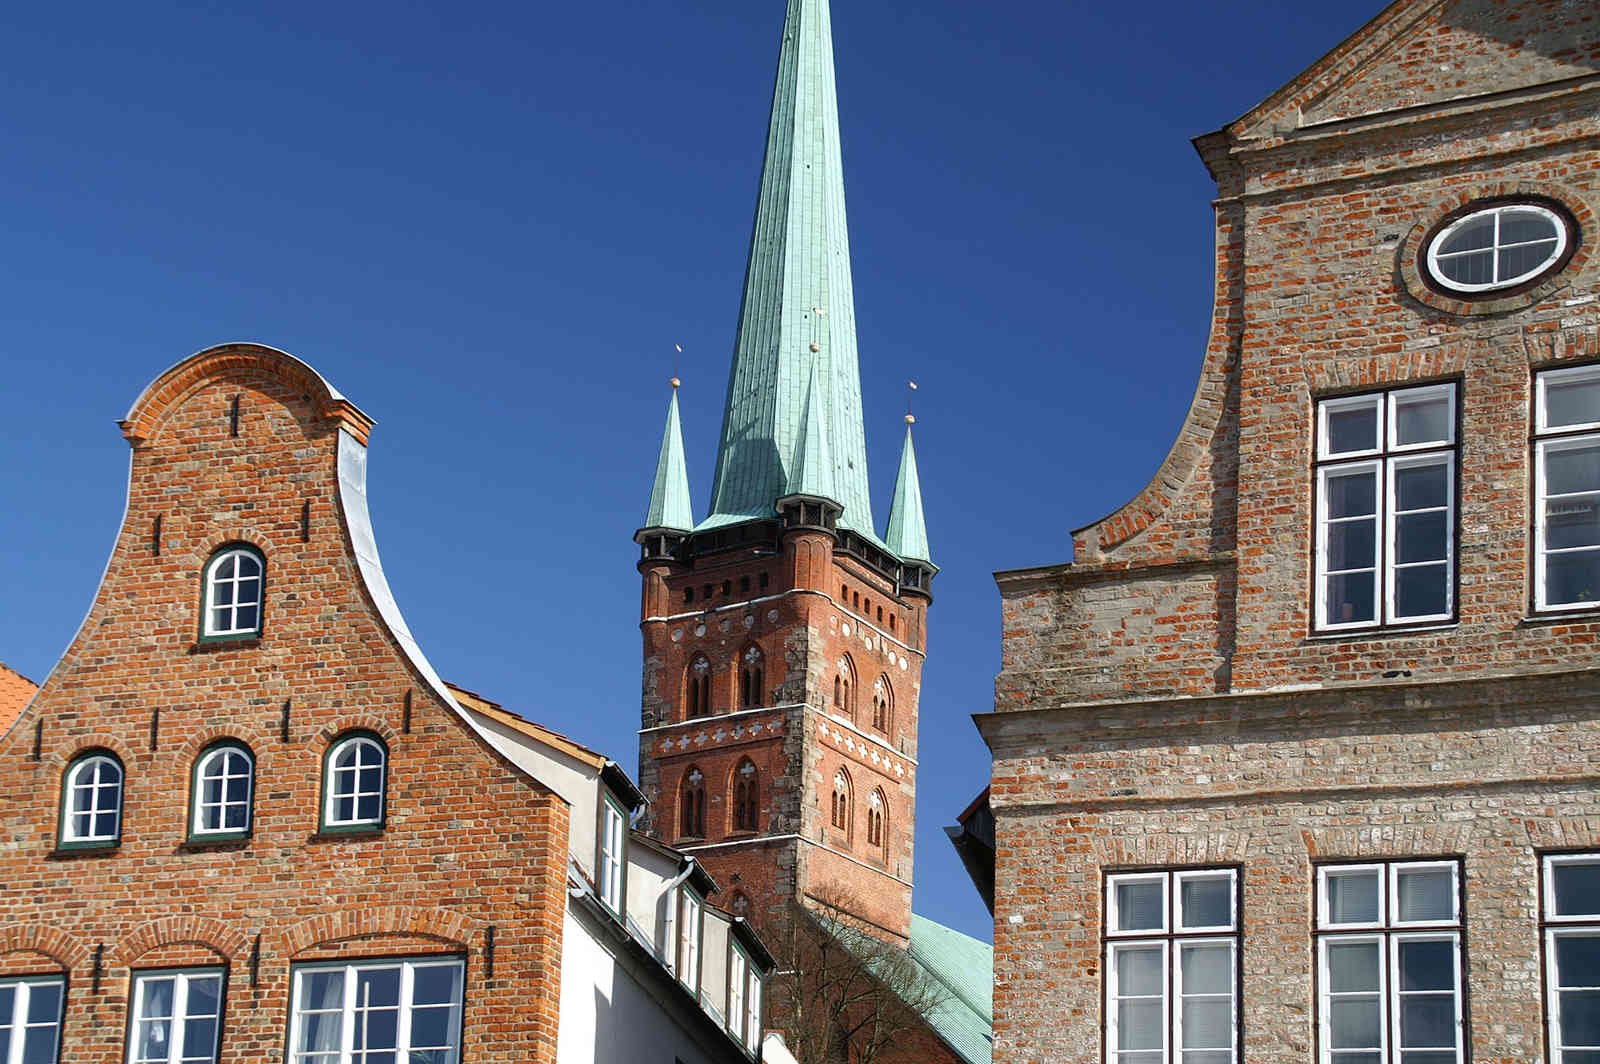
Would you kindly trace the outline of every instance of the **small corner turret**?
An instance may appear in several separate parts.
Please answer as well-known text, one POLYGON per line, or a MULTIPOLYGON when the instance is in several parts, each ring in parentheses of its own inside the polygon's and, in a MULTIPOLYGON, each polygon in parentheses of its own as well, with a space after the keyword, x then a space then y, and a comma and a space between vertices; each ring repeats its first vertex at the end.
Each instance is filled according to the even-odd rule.
POLYGON ((903 561, 901 592, 931 598, 931 580, 939 568, 932 563, 925 522, 918 470, 914 448, 912 426, 916 420, 909 412, 905 418, 907 428, 895 487, 886 537, 886 546, 903 561))
POLYGON ((671 558, 694 526, 694 522, 681 427, 677 394, 681 381, 676 376, 671 380, 672 391, 645 524, 635 534, 635 541, 641 545, 641 565, 656 559, 671 558))

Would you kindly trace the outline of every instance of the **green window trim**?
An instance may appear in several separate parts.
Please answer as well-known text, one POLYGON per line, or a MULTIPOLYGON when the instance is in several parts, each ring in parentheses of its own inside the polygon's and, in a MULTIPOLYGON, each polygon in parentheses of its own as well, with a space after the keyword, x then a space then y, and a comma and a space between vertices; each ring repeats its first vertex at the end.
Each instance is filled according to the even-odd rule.
POLYGON ((199 604, 197 623, 197 644, 240 644, 257 642, 264 633, 265 608, 268 587, 265 554, 251 543, 239 541, 224 544, 215 550, 208 558, 201 572, 199 604), (226 557, 237 553, 243 553, 252 556, 260 568, 256 609, 256 623, 252 629, 214 633, 209 632, 209 611, 214 568, 226 557))
MULTIPOLYGON (((389 778, 390 756, 388 745, 380 735, 369 730, 359 729, 342 733, 330 742, 323 756, 322 780, 318 811, 318 834, 323 836, 376 834, 386 830, 388 806, 387 797, 389 778), (363 740, 374 744, 382 755, 378 796, 379 809, 377 818, 337 823, 329 818, 330 807, 336 796, 333 792, 333 759, 346 745, 363 740)), ((357 795, 359 797, 359 773, 358 769, 357 795)))
MULTIPOLYGON (((80 751, 69 762, 61 777, 56 844, 57 851, 115 850, 121 844, 125 806, 127 774, 121 758, 113 751, 101 746, 80 751), (69 837, 69 820, 74 789, 74 778, 80 769, 91 762, 102 759, 114 765, 119 774, 116 787, 115 833, 107 837, 77 838, 69 837)), ((99 813, 97 792, 90 810, 91 819, 99 813)), ((103 790, 106 785, 97 783, 90 786, 95 791, 103 790)))
POLYGON ((202 846, 248 840, 253 836, 256 762, 253 752, 243 740, 226 738, 212 742, 203 748, 192 764, 190 776, 190 797, 187 811, 186 846, 202 846), (249 764, 249 786, 246 801, 246 825, 243 829, 208 831, 200 829, 201 769, 212 755, 225 750, 236 751, 244 756, 249 764))

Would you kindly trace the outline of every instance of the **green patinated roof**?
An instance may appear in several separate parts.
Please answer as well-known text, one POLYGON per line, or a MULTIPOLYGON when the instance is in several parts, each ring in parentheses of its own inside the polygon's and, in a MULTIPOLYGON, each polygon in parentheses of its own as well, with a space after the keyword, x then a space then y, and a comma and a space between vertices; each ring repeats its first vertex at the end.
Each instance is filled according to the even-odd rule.
POLYGON ((820 385, 815 362, 813 362, 808 384, 800 434, 796 444, 795 459, 791 466, 785 491, 785 495, 802 495, 837 500, 832 461, 820 385))
POLYGON ((674 387, 669 405, 648 512, 643 528, 665 528, 684 531, 693 530, 694 523, 682 436, 676 387, 674 387))
POLYGON ((814 366, 819 381, 817 419, 825 427, 834 487, 831 497, 843 507, 839 524, 876 540, 868 482, 828 0, 789 0, 708 519, 701 528, 772 516, 776 500, 786 492, 801 451, 809 375, 814 366))
MULTIPOLYGON (((934 1033, 967 1064, 991 1064, 993 1031, 993 946, 912 913, 907 957, 912 961, 917 976, 933 989, 933 1006, 923 1018, 934 1033)), ((855 929, 838 928, 834 933, 840 942, 871 965, 876 967, 885 947, 881 942, 855 929)))
POLYGON ((919 479, 909 414, 906 435, 892 502, 886 541, 888 548, 903 559, 932 563, 927 536, 919 479))

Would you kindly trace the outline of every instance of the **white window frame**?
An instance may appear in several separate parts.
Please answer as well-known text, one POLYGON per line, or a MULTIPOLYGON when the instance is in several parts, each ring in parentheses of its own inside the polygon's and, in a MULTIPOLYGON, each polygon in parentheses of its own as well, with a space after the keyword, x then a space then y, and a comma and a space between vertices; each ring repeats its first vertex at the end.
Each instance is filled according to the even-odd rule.
MULTIPOLYGON (((1465 1061, 1468 1036, 1465 1014, 1465 971, 1463 961, 1465 922, 1461 899, 1463 867, 1455 858, 1331 863, 1316 865, 1317 1059, 1321 1064, 1338 1064, 1346 1055, 1377 1052, 1386 1064, 1402 1064, 1407 1051, 1451 1052, 1448 1047, 1401 1047, 1401 999, 1410 994, 1438 994, 1434 991, 1404 991, 1397 977, 1400 946, 1411 941, 1448 941, 1452 943, 1454 976, 1453 997, 1456 1044, 1453 1050, 1457 1063, 1465 1061), (1328 963, 1328 947, 1341 944, 1375 944, 1378 948, 1379 1046, 1333 1050, 1331 1025, 1333 992, 1328 963), (1451 919, 1447 921, 1399 921, 1399 885, 1402 872, 1447 869, 1451 874, 1451 919), (1378 921, 1332 921, 1329 879, 1356 875, 1378 876, 1378 921)), ((1350 991, 1351 995, 1370 996, 1374 991, 1350 991)))
POLYGON ((1392 388, 1382 391, 1318 400, 1316 405, 1317 435, 1315 489, 1313 588, 1313 620, 1316 633, 1332 633, 1451 622, 1456 618, 1459 501, 1457 497, 1458 391, 1455 383, 1392 388), (1426 508, 1445 512, 1445 559, 1406 563, 1396 562, 1397 510, 1395 494, 1398 470, 1442 464, 1446 472, 1446 506, 1426 508), (1372 520, 1375 544, 1372 570, 1374 618, 1346 621, 1328 619, 1327 583, 1329 576, 1367 572, 1366 567, 1331 571, 1327 552, 1331 524, 1372 520), (1433 614, 1399 615, 1395 599, 1400 569, 1442 565, 1446 568, 1445 611, 1433 614), (1403 400, 1440 398, 1446 398, 1448 435, 1445 440, 1401 445, 1396 438, 1399 420, 1395 412, 1403 400), (1329 518, 1329 482, 1335 478, 1354 474, 1374 477, 1374 515, 1346 518, 1329 518), (1374 447, 1332 453, 1328 416, 1342 410, 1372 408, 1376 421, 1374 447))
POLYGON ((265 559, 263 555, 253 548, 240 546, 222 550, 209 561, 205 570, 203 602, 202 635, 209 638, 228 638, 259 634, 262 629, 264 609, 265 559), (259 569, 255 577, 241 578, 237 576, 238 568, 234 568, 235 576, 226 579, 233 584, 233 600, 226 606, 214 605, 214 590, 218 581, 217 572, 224 562, 241 556, 249 558, 259 569), (253 606, 256 610, 256 624, 243 628, 238 625, 238 610, 253 606), (239 586, 248 582, 255 583, 255 597, 253 602, 238 601, 239 586), (227 609, 232 623, 227 627, 219 627, 216 623, 215 611, 227 609))
POLYGON ((107 846, 116 844, 120 840, 126 785, 126 770, 118 758, 105 751, 81 756, 73 761, 63 780, 60 841, 64 844, 82 846, 107 846), (117 781, 114 786, 100 783, 79 784, 78 779, 88 768, 102 764, 108 764, 117 771, 117 781), (90 791, 89 834, 79 834, 74 823, 77 813, 75 802, 78 792, 83 789, 90 791), (101 795, 108 792, 115 796, 115 818, 113 830, 107 835, 95 832, 95 823, 103 813, 114 811, 101 806, 101 795))
POLYGON ((59 976, 29 976, 0 978, 0 987, 12 987, 14 991, 11 1014, 7 1016, 0 1016, 0 1027, 8 1031, 10 1048, 0 1064, 22 1064, 27 1031, 45 1028, 54 1028, 54 1039, 48 1064, 55 1064, 60 1058, 62 1024, 66 994, 66 979, 59 976), (28 1021, 33 988, 52 985, 58 989, 58 1005, 54 1019, 48 1022, 28 1021))
POLYGON ((215 1021, 215 1034, 206 1061, 215 1064, 219 1057, 227 979, 225 969, 219 967, 158 970, 135 972, 129 1010, 129 1026, 125 1059, 128 1064, 191 1064, 201 1058, 183 1055, 187 1021, 194 1019, 210 1019, 215 1021), (140 1024, 149 1018, 142 1016, 146 990, 150 982, 170 979, 174 982, 171 1015, 165 1018, 168 1025, 167 1041, 168 1053, 166 1057, 141 1058, 137 1055, 140 1048, 140 1024), (190 981, 198 978, 214 978, 218 980, 217 1013, 212 1016, 189 1016, 187 1004, 190 981))
POLYGON ((385 822, 387 809, 388 751, 382 743, 370 735, 360 734, 347 736, 337 741, 329 751, 326 759, 323 814, 324 828, 345 829, 359 827, 377 827, 385 822), (359 755, 353 769, 339 769, 337 762, 348 747, 366 747, 377 751, 379 772, 378 811, 375 817, 366 818, 359 815, 361 797, 372 797, 374 792, 362 791, 360 784, 361 773, 364 768, 359 755), (336 816, 336 803, 340 797, 351 797, 351 818, 341 819, 336 816), (353 780, 354 791, 346 792, 338 789, 341 772, 347 773, 353 780))
MULTIPOLYGON (((1534 421, 1534 477, 1533 522, 1534 526, 1533 565, 1534 608, 1536 612, 1564 612, 1600 608, 1600 591, 1594 599, 1555 603, 1549 601, 1547 587, 1547 504, 1546 475, 1547 455, 1554 451, 1600 446, 1600 420, 1552 427, 1549 422, 1546 398, 1549 384, 1569 380, 1591 380, 1600 383, 1600 365, 1585 366, 1541 371, 1535 374, 1534 421)), ((1600 547, 1559 548, 1556 553, 1600 552, 1600 547)))
POLYGON ((681 894, 682 913, 679 922, 676 950, 679 980, 699 998, 699 976, 703 901, 692 889, 685 886, 681 894))
POLYGON ((255 760, 251 751, 240 742, 227 741, 216 744, 203 753, 194 770, 194 792, 191 805, 191 835, 196 837, 249 835, 253 827, 253 811, 255 760), (247 771, 243 777, 246 781, 246 795, 244 799, 245 819, 243 827, 228 827, 226 823, 228 808, 238 804, 227 799, 228 781, 242 777, 228 774, 225 761, 223 767, 221 797, 219 804, 204 801, 207 772, 212 763, 234 754, 245 759, 247 771), (205 816, 208 807, 218 810, 218 827, 206 827, 205 816))
POLYGON ((1544 954, 1544 972, 1547 1030, 1547 1056, 1550 1064, 1562 1064, 1567 1050, 1589 1053, 1600 1051, 1600 1046, 1564 1046, 1561 1039, 1561 991, 1600 989, 1600 978, 1581 984, 1562 986, 1558 962, 1557 941, 1563 938, 1574 937, 1600 938, 1600 903, 1593 912, 1562 915, 1556 911, 1555 870, 1562 866, 1581 865, 1600 866, 1600 852, 1545 854, 1541 859, 1542 883, 1541 913, 1544 926, 1541 937, 1544 954))
POLYGON ((728 968, 726 1013, 726 1028, 736 1041, 743 1043, 745 1035, 745 996, 750 965, 748 959, 742 950, 730 941, 728 968))
MULTIPOLYGON (((1230 957, 1230 1004, 1232 1019, 1229 1048, 1216 1047, 1208 1052, 1229 1052, 1231 1061, 1241 1060, 1242 1047, 1240 1036, 1241 995, 1240 962, 1242 943, 1239 869, 1232 867, 1208 867, 1108 873, 1104 881, 1105 929, 1104 964, 1105 1058, 1108 1064, 1116 1064, 1123 1052, 1141 1058, 1155 1049, 1122 1050, 1118 1003, 1124 1000, 1154 1000, 1156 995, 1121 996, 1117 993, 1121 955, 1133 950, 1159 949, 1161 956, 1161 1059, 1169 1064, 1179 1064, 1184 1054, 1183 1041, 1181 956, 1186 947, 1227 945, 1230 957), (1182 885, 1191 880, 1225 880, 1228 887, 1230 923, 1226 925, 1185 925, 1182 909, 1182 885), (1120 919, 1117 901, 1117 886, 1133 883, 1159 883, 1163 889, 1160 927, 1117 930, 1120 919)), ((1208 1050, 1188 1049, 1191 1054, 1208 1050)))
POLYGON ((619 803, 607 792, 602 798, 599 827, 597 871, 600 899, 614 915, 621 916, 625 889, 627 814, 619 803))
POLYGON ((764 986, 760 972, 754 964, 748 964, 748 980, 745 999, 745 1029, 744 1044, 751 1053, 755 1053, 759 1048, 762 1030, 762 1016, 761 1011, 764 986))
POLYGON ((1536 278, 1560 261, 1572 239, 1569 225, 1561 215, 1539 204, 1524 201, 1500 203, 1469 212, 1442 229, 1429 241, 1426 257, 1427 268, 1433 282, 1451 291, 1472 294, 1512 288, 1536 278), (1502 279, 1498 276, 1500 253, 1504 249, 1548 242, 1551 237, 1542 237, 1537 240, 1503 244, 1500 240, 1500 219, 1509 211, 1524 211, 1542 216, 1553 224, 1556 230, 1555 250, 1536 267, 1512 278, 1502 279), (1489 247, 1447 254, 1451 258, 1469 254, 1489 252, 1493 263, 1494 280, 1482 283, 1464 283, 1449 279, 1439 268, 1440 248, 1456 231, 1488 215, 1494 217, 1494 234, 1489 247))
POLYGON ((319 1058, 322 1054, 298 1050, 304 1011, 300 1006, 303 977, 310 972, 340 970, 344 972, 344 988, 341 998, 340 1044, 335 1064, 353 1064, 354 1023, 357 1007, 355 997, 358 972, 397 968, 401 974, 397 1013, 395 1058, 398 1062, 407 1060, 411 1051, 410 1040, 414 1001, 415 973, 418 968, 451 967, 457 970, 458 997, 452 1003, 454 1023, 450 1035, 456 1064, 461 1062, 464 1020, 465 974, 463 960, 456 957, 416 957, 370 960, 323 962, 295 965, 291 984, 289 1038, 286 1058, 289 1064, 299 1064, 307 1058, 319 1058))

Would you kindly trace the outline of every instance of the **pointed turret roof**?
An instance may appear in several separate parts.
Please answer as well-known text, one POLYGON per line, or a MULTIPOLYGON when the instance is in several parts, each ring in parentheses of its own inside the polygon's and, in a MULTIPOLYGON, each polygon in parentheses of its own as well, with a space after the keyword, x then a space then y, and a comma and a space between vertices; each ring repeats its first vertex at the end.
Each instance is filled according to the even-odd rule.
POLYGON ((838 524, 876 541, 868 482, 828 0, 789 0, 709 513, 701 528, 772 516, 776 499, 786 492, 796 465, 805 463, 800 450, 809 394, 825 433, 834 489, 831 497, 843 507, 838 524), (808 390, 809 371, 814 369, 819 386, 808 390))
POLYGON ((908 415, 906 434, 891 507, 886 544, 891 551, 906 561, 920 561, 932 564, 925 523, 918 471, 914 449, 910 415, 908 415))
POLYGON ((799 436, 797 440, 794 460, 790 468, 785 495, 801 495, 837 501, 837 497, 824 408, 815 360, 809 378, 799 436))
POLYGON ((677 382, 675 377, 648 512, 643 528, 663 528, 688 532, 694 526, 677 397, 677 382))

